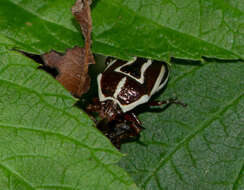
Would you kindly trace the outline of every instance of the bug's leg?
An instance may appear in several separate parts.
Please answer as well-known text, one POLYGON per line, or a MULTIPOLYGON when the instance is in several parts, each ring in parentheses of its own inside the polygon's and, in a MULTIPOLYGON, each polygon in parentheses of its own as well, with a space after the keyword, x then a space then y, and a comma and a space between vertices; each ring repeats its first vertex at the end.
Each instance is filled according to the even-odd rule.
POLYGON ((97 123, 97 121, 93 115, 92 114, 93 112, 97 112, 98 113, 101 109, 101 104, 98 98, 94 98, 93 101, 93 103, 88 105, 85 110, 86 110, 86 112, 92 120, 96 123, 97 123))
POLYGON ((98 112, 101 108, 101 104, 98 98, 94 98, 93 101, 93 103, 88 105, 86 108, 86 111, 89 113, 94 112, 98 112))
POLYGON ((144 129, 142 126, 142 124, 135 114, 133 112, 129 112, 124 114, 124 119, 129 122, 131 123, 130 126, 134 131, 137 136, 143 128, 144 129))
POLYGON ((177 100, 177 98, 170 98, 170 99, 162 101, 153 101, 148 103, 149 106, 159 106, 165 104, 165 105, 176 104, 180 105, 184 107, 185 107, 188 105, 177 100))

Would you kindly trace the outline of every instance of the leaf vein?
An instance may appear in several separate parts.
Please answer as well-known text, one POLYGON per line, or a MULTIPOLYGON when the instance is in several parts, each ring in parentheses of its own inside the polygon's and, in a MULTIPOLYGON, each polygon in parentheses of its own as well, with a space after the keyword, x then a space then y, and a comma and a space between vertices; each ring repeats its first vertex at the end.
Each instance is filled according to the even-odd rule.
POLYGON ((200 123, 198 128, 191 134, 189 135, 184 139, 177 145, 175 147, 165 158, 162 157, 159 161, 159 162, 154 169, 151 170, 148 175, 145 179, 143 184, 141 184, 144 188, 149 181, 158 171, 161 168, 170 160, 177 151, 183 147, 184 147, 185 144, 190 142, 196 135, 208 127, 213 122, 217 119, 219 118, 219 116, 226 112, 230 106, 232 106, 236 104, 240 101, 240 99, 244 97, 244 94, 239 94, 241 95, 236 96, 225 105, 219 108, 219 110, 214 113, 210 118, 205 120, 201 123, 200 123))
POLYGON ((79 145, 84 148, 85 148, 91 151, 91 153, 98 151, 102 151, 111 153, 116 154, 116 152, 110 150, 98 148, 92 148, 85 144, 84 144, 77 140, 71 137, 64 135, 65 134, 50 131, 39 128, 38 129, 32 128, 28 128, 22 125, 10 124, 8 124, 0 122, 0 128, 13 128, 19 130, 23 130, 35 132, 50 135, 61 137, 62 139, 66 139, 72 142, 77 145, 79 145))
POLYGON ((1 162, 0 161, 0 166, 2 169, 7 171, 17 178, 19 179, 23 182, 24 182, 25 185, 29 187, 29 188, 33 190, 37 190, 38 189, 34 188, 32 184, 28 182, 29 181, 22 176, 16 171, 14 169, 10 168, 6 165, 1 162))
POLYGON ((241 180, 244 169, 244 160, 242 163, 242 167, 241 167, 239 172, 235 180, 234 181, 232 188, 232 190, 237 190, 238 188, 239 181, 241 180))
MULTIPOLYGON (((170 30, 174 32, 178 33, 184 36, 190 37, 194 39, 198 40, 204 43, 211 45, 215 47, 223 50, 239 58, 240 58, 240 55, 237 54, 233 52, 228 49, 218 46, 217 44, 211 43, 200 38, 199 37, 188 34, 181 31, 178 31, 174 29, 167 26, 163 26, 163 25, 156 22, 155 21, 144 16, 139 14, 132 9, 127 6, 123 5, 121 5, 120 9, 122 6, 126 9, 135 15, 139 17, 141 17, 145 20, 149 21, 149 23, 152 23, 156 25, 165 29, 170 30)), ((115 4, 114 0, 113 1, 113 5, 116 6, 117 6, 117 0, 115 4)), ((105 2, 106 4, 106 1, 105 2)))

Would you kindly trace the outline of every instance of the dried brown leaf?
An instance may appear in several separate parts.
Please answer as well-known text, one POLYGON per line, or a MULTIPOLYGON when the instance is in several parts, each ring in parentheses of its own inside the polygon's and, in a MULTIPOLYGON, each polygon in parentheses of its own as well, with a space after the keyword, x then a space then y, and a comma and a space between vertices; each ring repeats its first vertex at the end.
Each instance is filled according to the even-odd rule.
POLYGON ((85 39, 85 61, 86 62, 90 64, 95 64, 94 59, 92 55, 91 48, 91 43, 92 43, 91 39, 92 23, 90 6, 92 2, 91 0, 77 0, 75 4, 72 8, 72 12, 76 19, 80 25, 81 29, 85 39))
POLYGON ((91 51, 91 33, 92 27, 91 12, 90 7, 91 1, 87 0, 77 0, 75 4, 72 8, 72 12, 80 25, 83 34, 85 39, 85 47, 83 48, 76 47, 67 51, 65 55, 62 55, 54 51, 52 51, 49 53, 42 55, 45 65, 57 69, 59 73, 56 78, 65 88, 71 92, 74 96, 79 97, 88 91, 90 87, 90 78, 88 74, 88 69, 90 64, 94 64, 95 63, 93 55, 91 51))
POLYGON ((58 74, 56 78, 65 88, 71 92, 74 96, 79 97, 88 91, 90 86, 90 78, 86 71, 83 69, 87 67, 87 62, 84 62, 85 53, 85 49, 83 48, 75 47, 75 48, 68 50, 65 55, 62 55, 54 51, 52 51, 49 53, 42 55, 43 61, 44 59, 45 64, 51 68, 53 68, 57 69, 59 74, 58 74))

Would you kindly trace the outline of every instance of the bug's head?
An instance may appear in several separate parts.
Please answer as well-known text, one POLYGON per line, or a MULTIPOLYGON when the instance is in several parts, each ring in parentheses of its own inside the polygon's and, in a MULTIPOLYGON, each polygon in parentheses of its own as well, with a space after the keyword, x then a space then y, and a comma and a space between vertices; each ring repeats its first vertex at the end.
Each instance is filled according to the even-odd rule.
POLYGON ((103 102, 102 103, 102 111, 101 115, 102 113, 101 117, 105 118, 110 121, 115 119, 117 115, 121 114, 122 113, 120 107, 119 108, 118 104, 111 100, 107 100, 103 102))

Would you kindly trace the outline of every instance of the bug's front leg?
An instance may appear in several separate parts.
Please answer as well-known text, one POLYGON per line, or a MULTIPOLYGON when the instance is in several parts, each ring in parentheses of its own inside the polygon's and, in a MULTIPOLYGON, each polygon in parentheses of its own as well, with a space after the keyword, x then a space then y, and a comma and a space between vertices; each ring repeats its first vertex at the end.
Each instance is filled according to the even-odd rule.
POLYGON ((86 110, 88 113, 95 112, 99 112, 101 109, 101 104, 98 98, 95 98, 91 101, 93 101, 93 103, 88 105, 86 108, 86 110))
POLYGON ((177 98, 170 98, 170 99, 162 101, 153 101, 148 103, 149 106, 157 106, 164 105, 165 103, 166 106, 172 104, 177 104, 182 106, 185 107, 188 105, 177 100, 177 98))
POLYGON ((86 110, 86 112, 92 120, 96 123, 97 123, 97 121, 93 115, 91 114, 94 112, 95 112, 99 113, 101 109, 101 105, 102 106, 98 98, 94 98, 93 101, 93 103, 88 105, 85 110, 86 110))
POLYGON ((142 129, 144 129, 142 126, 142 124, 135 114, 133 112, 129 112, 124 114, 124 119, 129 122, 130 122, 130 127, 132 128, 135 133, 135 135, 139 135, 139 133, 140 133, 142 129))

